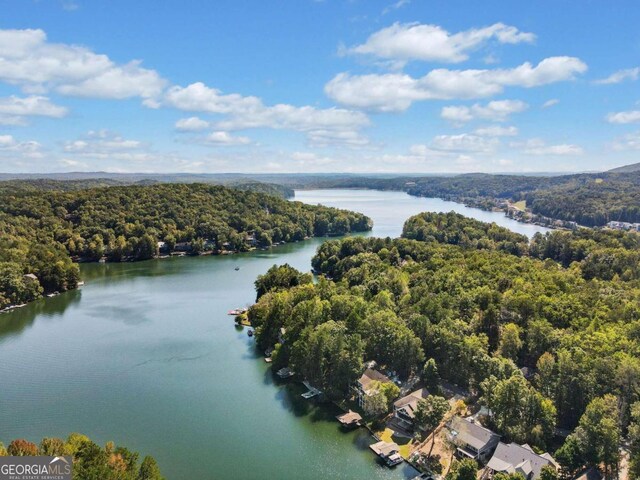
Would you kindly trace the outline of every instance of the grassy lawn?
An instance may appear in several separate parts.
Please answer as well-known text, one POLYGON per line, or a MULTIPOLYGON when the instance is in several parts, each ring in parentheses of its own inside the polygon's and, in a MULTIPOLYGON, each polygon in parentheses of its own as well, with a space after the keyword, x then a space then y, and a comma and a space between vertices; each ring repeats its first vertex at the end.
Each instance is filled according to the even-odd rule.
POLYGON ((521 200, 523 201, 516 202, 512 205, 516 208, 522 211, 524 211, 526 208, 526 200, 521 200))
POLYGON ((411 448, 410 439, 401 437, 393 437, 393 430, 386 428, 381 432, 377 432, 380 439, 386 442, 393 442, 399 445, 400 449, 399 453, 403 458, 408 459, 409 457, 411 448))

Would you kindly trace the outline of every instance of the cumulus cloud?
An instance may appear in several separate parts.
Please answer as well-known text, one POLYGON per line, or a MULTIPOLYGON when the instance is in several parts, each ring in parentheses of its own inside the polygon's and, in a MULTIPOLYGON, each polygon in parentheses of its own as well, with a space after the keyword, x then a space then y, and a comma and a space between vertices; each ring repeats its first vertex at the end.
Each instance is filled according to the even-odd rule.
POLYGON ((533 42, 536 37, 533 33, 520 32, 517 28, 500 23, 481 28, 472 29, 452 34, 438 25, 434 25, 414 23, 395 23, 390 26, 382 29, 372 34, 365 43, 349 48, 342 48, 339 53, 346 55, 366 55, 389 60, 404 62, 412 60, 458 63, 467 60, 470 52, 493 40, 505 44, 515 44, 525 42, 533 42))
POLYGON ((0 135, 0 158, 4 158, 19 164, 25 160, 35 160, 43 158, 43 149, 41 144, 35 141, 20 141, 16 139, 11 135, 0 135))
POLYGON ((613 144, 613 149, 619 151, 640 150, 640 130, 623 136, 615 140, 613 144))
POLYGON ((489 138, 477 135, 464 133, 456 135, 439 135, 435 137, 431 143, 431 149, 453 152, 491 152, 495 150, 500 142, 495 138, 489 138))
POLYGON ((476 129, 473 133, 480 136, 495 137, 515 136, 518 135, 518 129, 514 126, 505 127, 499 126, 489 126, 476 129))
POLYGON ((606 119, 609 123, 620 124, 624 124, 635 123, 640 122, 640 110, 635 110, 633 111, 626 111, 611 113, 607 115, 606 119))
POLYGON ((44 31, 37 29, 15 30, 0 30, 0 81, 19 86, 27 93, 41 93, 52 91, 65 95, 83 97, 124 99, 134 97, 151 98, 160 94, 167 84, 156 71, 143 68, 139 61, 131 61, 125 64, 117 64, 105 55, 95 53, 86 47, 80 46, 49 42, 44 31))
POLYGON ((251 141, 248 137, 231 135, 229 132, 223 131, 214 131, 208 135, 205 139, 205 143, 220 146, 231 146, 246 145, 251 143, 251 141))
MULTIPOLYGON (((169 106, 180 110, 225 115, 225 119, 209 124, 222 131, 229 131, 259 128, 286 129, 307 133, 310 142, 315 144, 326 143, 360 143, 364 141, 358 131, 370 124, 369 118, 361 112, 338 108, 319 109, 311 106, 295 106, 287 104, 265 105, 260 98, 253 96, 243 96, 239 94, 224 94, 219 90, 198 82, 185 87, 175 86, 168 89, 162 101, 163 105, 169 106)), ((191 124, 203 125, 192 119, 191 124)))
POLYGON ((95 131, 90 131, 80 139, 69 141, 63 143, 63 150, 65 154, 83 158, 87 158, 117 160, 135 160, 137 161, 149 159, 148 145, 142 141, 127 139, 116 133, 106 130, 99 130, 95 131))
POLYGON ((543 139, 531 139, 523 143, 513 143, 511 146, 521 149, 523 153, 530 155, 540 155, 563 156, 580 155, 584 153, 583 147, 573 144, 564 144, 548 145, 543 139))
POLYGON ((637 80, 640 76, 640 66, 635 68, 625 69, 615 72, 606 78, 594 81, 595 84, 605 85, 608 84, 615 84, 620 83, 627 80, 632 81, 637 80))
POLYGON ((506 121, 511 114, 522 112, 527 109, 528 105, 524 102, 519 100, 501 100, 488 102, 486 105, 476 104, 469 106, 446 106, 441 109, 441 117, 455 124, 462 124, 477 119, 496 121, 506 121))
POLYGON ((40 96, 32 96, 26 97, 8 96, 10 97, 0 98, 0 125, 26 125, 28 116, 39 116, 55 118, 60 118, 66 115, 69 111, 64 107, 59 106, 50 102, 48 98, 40 96))
POLYGON ((343 73, 337 75, 325 85, 325 93, 331 98, 344 105, 358 108, 376 110, 386 112, 406 110, 414 101, 433 100, 468 99, 486 97, 501 93, 507 87, 521 87, 530 88, 573 79, 587 70, 587 65, 576 57, 548 57, 534 66, 528 62, 512 69, 485 69, 459 70, 439 69, 433 70, 421 78, 414 78, 407 74, 401 73, 358 75, 343 73))
POLYGON ((204 120, 194 116, 192 117, 180 119, 176 122, 175 127, 178 131, 188 132, 199 131, 204 130, 210 127, 210 122, 204 120))

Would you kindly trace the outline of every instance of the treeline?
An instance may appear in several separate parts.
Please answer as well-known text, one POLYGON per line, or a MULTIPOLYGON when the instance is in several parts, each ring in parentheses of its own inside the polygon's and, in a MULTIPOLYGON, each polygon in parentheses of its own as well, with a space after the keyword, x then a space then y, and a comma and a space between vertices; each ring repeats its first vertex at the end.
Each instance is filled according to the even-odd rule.
POLYGON ((0 194, 0 309, 29 301, 44 293, 67 290, 76 286, 79 278, 78 268, 71 260, 94 261, 103 259, 114 262, 154 258, 159 252, 159 243, 167 252, 177 248, 196 254, 205 251, 243 251, 255 246, 268 246, 273 243, 297 241, 312 236, 343 235, 353 231, 364 231, 371 228, 370 218, 360 214, 326 207, 305 205, 262 193, 201 184, 155 184, 142 186, 119 186, 66 191, 25 188, 0 194))
POLYGON ((108 442, 104 448, 98 445, 82 434, 73 433, 65 440, 58 438, 43 438, 39 445, 23 439, 13 440, 6 448, 0 442, 0 456, 71 456, 73 460, 72 479, 77 480, 86 480, 90 479, 103 480, 163 480, 160 470, 154 458, 150 456, 145 456, 141 463, 139 453, 131 451, 125 447, 117 446, 112 442, 108 442))
POLYGON ((371 178, 358 176, 314 178, 308 180, 300 179, 300 183, 306 188, 369 188, 383 190, 402 190, 412 195, 440 198, 489 209, 496 207, 502 201, 526 201, 533 214, 566 221, 574 221, 583 226, 602 226, 611 221, 640 222, 640 171, 624 173, 608 172, 596 174, 582 174, 555 176, 498 175, 476 173, 451 176, 435 176, 383 178, 379 177, 371 178))
POLYGON ((283 283, 262 296, 250 312, 261 349, 275 344, 274 361, 278 367, 287 365, 334 398, 349 397, 349 385, 360 375, 364 360, 375 360, 385 370, 395 371, 403 379, 426 371, 425 359, 442 379, 469 390, 472 397, 492 410, 491 426, 502 434, 505 441, 528 443, 542 449, 550 447, 556 426, 574 431, 558 454, 568 472, 589 464, 613 462, 610 451, 626 432, 637 432, 638 453, 631 462, 640 461, 640 283, 636 265, 627 264, 626 254, 638 254, 637 235, 618 232, 553 232, 536 238, 521 251, 509 252, 502 242, 511 237, 494 226, 479 227, 474 219, 467 222, 453 214, 428 215, 411 218, 405 226, 405 233, 422 240, 365 238, 354 237, 322 244, 312 262, 314 269, 323 275, 317 284, 305 283, 288 289, 283 283), (622 274, 594 273, 589 259, 604 251, 621 265, 622 274), (612 435, 598 435, 613 421, 612 435), (450 235, 457 228, 467 234, 457 237, 450 235), (567 266, 565 254, 575 258, 567 266))

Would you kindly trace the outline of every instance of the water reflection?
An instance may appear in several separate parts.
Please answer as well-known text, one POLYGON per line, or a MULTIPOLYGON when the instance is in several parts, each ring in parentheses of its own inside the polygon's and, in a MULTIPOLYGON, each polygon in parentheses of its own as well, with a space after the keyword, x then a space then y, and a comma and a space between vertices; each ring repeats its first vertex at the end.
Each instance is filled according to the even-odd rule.
POLYGON ((81 289, 76 289, 56 296, 51 298, 43 298, 30 303, 23 307, 12 311, 0 314, 0 344, 22 334, 28 328, 34 325, 37 316, 39 321, 44 321, 55 320, 61 317, 67 308, 79 303, 82 295, 81 289))

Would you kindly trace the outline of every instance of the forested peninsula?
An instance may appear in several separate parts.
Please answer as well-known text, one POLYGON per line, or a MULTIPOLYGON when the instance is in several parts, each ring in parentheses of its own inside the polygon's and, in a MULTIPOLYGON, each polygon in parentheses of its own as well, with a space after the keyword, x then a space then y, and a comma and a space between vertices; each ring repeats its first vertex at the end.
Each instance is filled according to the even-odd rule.
POLYGON ((488 426, 502 436, 503 441, 530 445, 539 451, 551 451, 562 467, 563 478, 570 478, 587 466, 601 466, 609 473, 617 468, 619 443, 626 437, 631 450, 630 468, 635 479, 640 470, 640 234, 627 232, 585 229, 537 234, 531 241, 506 229, 457 215, 425 213, 406 220, 402 239, 353 237, 324 243, 311 263, 321 277, 317 283, 287 266, 275 267, 258 281, 259 299, 249 312, 260 349, 272 348, 273 370, 287 367, 337 402, 352 402, 353 386, 369 360, 374 360, 381 370, 397 376, 402 383, 417 378, 434 393, 446 381, 467 391, 466 402, 489 408, 488 426), (570 434, 558 437, 558 428, 570 434))
POLYGON ((311 236, 334 236, 372 229, 370 219, 361 214, 320 206, 312 206, 285 200, 287 189, 280 189, 281 195, 275 196, 253 190, 274 191, 270 186, 250 185, 241 190, 216 185, 194 184, 163 184, 116 186, 99 186, 104 182, 96 179, 87 189, 82 184, 50 181, 32 182, 0 182, 0 309, 25 303, 50 292, 60 292, 77 287, 79 279, 79 270, 76 262, 101 260, 114 262, 150 259, 161 253, 169 254, 174 251, 190 254, 236 252, 283 242, 299 241, 311 236))

